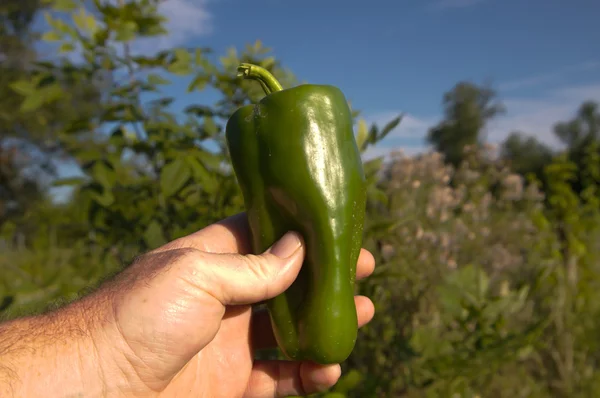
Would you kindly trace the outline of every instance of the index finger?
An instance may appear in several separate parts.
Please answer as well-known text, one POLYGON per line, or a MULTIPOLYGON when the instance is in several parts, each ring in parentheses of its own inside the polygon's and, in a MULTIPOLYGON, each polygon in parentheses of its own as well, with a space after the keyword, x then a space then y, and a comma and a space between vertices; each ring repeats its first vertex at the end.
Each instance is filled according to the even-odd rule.
POLYGON ((246 213, 242 212, 219 221, 186 236, 177 239, 159 248, 155 252, 185 248, 192 248, 206 252, 219 254, 232 253, 245 255, 251 253, 251 235, 246 213))
MULTIPOLYGON (((205 252, 221 254, 226 253, 234 253, 243 255, 252 253, 251 236, 251 232, 246 213, 242 212, 219 221, 191 234, 173 241, 155 251, 156 252, 176 249, 181 248, 194 248, 205 252)), ((356 279, 359 280, 368 276, 373 272, 375 265, 375 260, 372 254, 367 250, 362 248, 359 255, 356 271, 356 279)))

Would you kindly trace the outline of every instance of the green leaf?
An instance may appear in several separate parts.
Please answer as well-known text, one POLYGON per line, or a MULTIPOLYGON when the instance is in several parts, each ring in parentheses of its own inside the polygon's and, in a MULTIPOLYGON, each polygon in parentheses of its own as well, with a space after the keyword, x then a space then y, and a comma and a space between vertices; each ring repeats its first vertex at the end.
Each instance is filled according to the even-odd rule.
POLYGON ((126 42, 134 39, 138 28, 136 23, 132 21, 126 21, 124 24, 118 25, 116 30, 117 32, 115 40, 121 42, 126 42))
POLYGON ((87 33, 91 36, 95 34, 98 29, 97 22, 93 15, 87 13, 83 7, 80 8, 78 13, 73 14, 73 20, 77 28, 81 31, 87 33))
POLYGON ((170 197, 180 190, 191 176, 190 168, 188 163, 181 157, 175 158, 175 160, 168 164, 162 169, 160 177, 160 183, 161 191, 165 197, 170 197))
POLYGON ((150 223, 147 227, 143 234, 143 238, 146 244, 150 248, 156 248, 160 246, 166 242, 166 239, 164 235, 162 227, 160 223, 154 219, 150 223))
POLYGON ((192 114, 199 117, 207 115, 213 115, 214 113, 213 109, 207 106, 199 105, 190 105, 184 109, 184 112, 188 114, 192 114))
POLYGON ((452 285, 453 284, 441 285, 443 286, 438 287, 437 291, 440 297, 440 302, 441 302, 445 312, 455 318, 461 319, 465 315, 466 311, 463 306, 463 296, 462 291, 460 286, 452 285))
POLYGON ((61 36, 67 35, 73 38, 73 39, 77 39, 78 37, 76 30, 73 27, 62 20, 52 18, 51 14, 47 12, 44 15, 47 22, 57 33, 63 35, 61 36))
POLYGON ((174 50, 175 59, 174 62, 169 65, 167 69, 169 72, 178 75, 186 75, 192 72, 191 65, 191 54, 186 50, 182 48, 178 48, 174 50))
POLYGON ((369 131, 369 134, 368 141, 370 144, 374 144, 377 142, 378 132, 378 128, 376 125, 372 125, 369 131))
POLYGON ((383 157, 379 157, 365 162, 363 166, 365 175, 368 179, 371 176, 376 174, 381 170, 383 163, 384 158, 383 157))
POLYGON ((156 100, 152 100, 151 102, 153 106, 166 107, 167 107, 173 103, 175 99, 172 97, 165 97, 156 100))
POLYGON ((199 159, 192 155, 190 155, 185 158, 187 162, 190 166, 195 180, 199 181, 204 191, 208 193, 214 193, 217 188, 217 183, 214 177, 199 160, 199 159))
POLYGON ((32 93, 35 89, 35 85, 30 81, 23 80, 19 80, 14 82, 10 84, 10 87, 16 92, 24 96, 26 96, 32 93))
POLYGON ((87 162, 93 161, 101 159, 104 155, 104 154, 100 148, 95 148, 93 147, 88 149, 78 150, 76 152, 76 156, 80 161, 87 162))
POLYGON ((149 83, 155 85, 164 85, 169 84, 172 82, 168 80, 157 74, 149 74, 147 78, 148 82, 149 83))
POLYGON ((209 136, 213 136, 218 133, 218 129, 212 117, 208 116, 204 118, 204 129, 205 133, 209 136))
POLYGON ((99 183, 103 186, 105 190, 110 190, 114 185, 116 181, 116 173, 112 169, 108 167, 104 161, 99 161, 94 164, 92 171, 92 177, 99 183))
POLYGON ((386 193, 380 189, 372 187, 368 190, 368 196, 369 200, 376 203, 380 203, 384 205, 388 205, 388 197, 386 193))
POLYGON ((218 153, 214 153, 206 151, 203 151, 199 159, 206 167, 214 170, 219 168, 221 165, 223 161, 223 156, 218 153))
POLYGON ((204 59, 202 51, 200 48, 196 48, 195 51, 195 64, 198 66, 202 66, 204 59))
POLYGON ((182 48, 176 48, 174 51, 175 56, 177 60, 177 61, 187 63, 191 62, 191 54, 186 49, 182 48))
POLYGON ((106 208, 111 206, 114 202, 114 196, 111 190, 107 190, 105 189, 101 195, 92 191, 91 196, 97 203, 106 208))
POLYGON ((206 76, 202 74, 198 74, 194 80, 190 83, 187 89, 187 92, 191 92, 195 90, 202 91, 206 86, 208 82, 209 78, 206 76))
POLYGON ((401 115, 389 122, 382 130, 377 138, 377 142, 381 140, 387 136, 392 130, 398 126, 401 121, 403 117, 403 115, 401 115))
POLYGON ((56 31, 52 30, 44 33, 41 38, 43 41, 52 42, 58 41, 62 39, 62 35, 61 35, 56 31))
POLYGON ((79 185, 86 181, 85 180, 85 179, 81 177, 72 177, 68 178, 64 178, 57 180, 52 183, 52 185, 56 187, 63 186, 68 186, 79 185))
POLYGON ((488 292, 489 282, 489 278, 485 270, 482 268, 470 264, 460 268, 449 276, 447 280, 447 288, 459 291, 462 299, 471 303, 472 305, 477 306, 482 302, 483 302, 488 292))
POLYGON ((202 198, 201 193, 196 190, 195 190, 185 197, 185 202, 184 200, 185 205, 189 207, 190 208, 195 208, 199 205, 202 198))
POLYGON ((188 64, 180 63, 181 62, 178 62, 171 64, 167 69, 169 72, 175 75, 182 76, 189 75, 187 74, 191 73, 191 69, 188 64))
POLYGON ((71 52, 75 50, 75 46, 72 43, 64 42, 60 45, 59 49, 59 53, 67 53, 71 52))
POLYGON ((31 112, 36 110, 42 106, 44 102, 44 98, 40 96, 35 94, 31 94, 23 101, 20 107, 21 112, 31 112))
POLYGON ((368 135, 368 130, 366 122, 363 118, 358 121, 357 133, 356 142, 357 140, 357 145, 360 151, 363 152, 366 148, 367 141, 368 135))
POLYGON ((66 12, 73 11, 77 6, 75 1, 73 0, 54 0, 52 3, 52 8, 57 11, 62 12, 66 12))
MULTIPOLYGON (((329 395, 325 395, 334 398, 331 394, 338 393, 349 393, 363 382, 364 378, 360 372, 355 369, 350 369, 346 374, 341 377, 333 389, 334 392, 329 393, 329 395)), ((343 394, 340 396, 344 397, 343 394)))
POLYGON ((57 100, 62 97, 64 93, 61 86, 56 83, 52 83, 28 95, 24 102, 21 105, 21 112, 31 112, 37 109, 43 105, 57 100))
POLYGON ((266 69, 268 70, 274 67, 276 62, 276 61, 275 57, 267 57, 261 61, 261 66, 266 69))

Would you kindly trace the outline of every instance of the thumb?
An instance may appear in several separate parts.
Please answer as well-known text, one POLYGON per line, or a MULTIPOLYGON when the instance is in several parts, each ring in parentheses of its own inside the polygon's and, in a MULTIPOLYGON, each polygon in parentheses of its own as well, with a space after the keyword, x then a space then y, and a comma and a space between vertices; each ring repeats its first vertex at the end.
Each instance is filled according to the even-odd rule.
POLYGON ((297 232, 288 232, 265 252, 259 255, 252 255, 206 253, 206 264, 211 264, 201 274, 204 280, 204 290, 225 305, 238 305, 258 303, 276 296, 282 293, 292 284, 301 268, 305 253, 303 239, 297 232))

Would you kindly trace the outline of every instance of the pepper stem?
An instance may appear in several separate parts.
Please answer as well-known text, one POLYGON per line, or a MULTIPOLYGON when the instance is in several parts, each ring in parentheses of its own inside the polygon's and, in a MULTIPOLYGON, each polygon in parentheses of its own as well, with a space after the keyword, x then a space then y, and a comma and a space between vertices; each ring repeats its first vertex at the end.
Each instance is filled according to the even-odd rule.
POLYGON ((274 76, 267 70, 259 66, 247 63, 241 63, 238 68, 238 72, 237 76, 242 77, 246 79, 251 79, 259 81, 263 89, 267 95, 271 94, 271 93, 283 90, 283 88, 274 76))

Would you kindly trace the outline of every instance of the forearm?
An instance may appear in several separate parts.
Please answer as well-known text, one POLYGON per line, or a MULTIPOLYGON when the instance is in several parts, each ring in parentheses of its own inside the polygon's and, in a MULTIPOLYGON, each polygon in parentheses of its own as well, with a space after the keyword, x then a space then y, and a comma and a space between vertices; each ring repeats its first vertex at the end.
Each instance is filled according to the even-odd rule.
POLYGON ((0 397, 93 397, 115 395, 115 391, 106 391, 106 367, 102 360, 104 356, 98 344, 98 336, 92 335, 98 331, 92 324, 101 322, 101 311, 97 308, 86 307, 86 301, 74 303, 51 313, 19 319, 0 325, 0 397))

